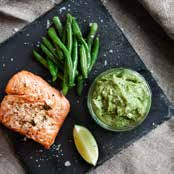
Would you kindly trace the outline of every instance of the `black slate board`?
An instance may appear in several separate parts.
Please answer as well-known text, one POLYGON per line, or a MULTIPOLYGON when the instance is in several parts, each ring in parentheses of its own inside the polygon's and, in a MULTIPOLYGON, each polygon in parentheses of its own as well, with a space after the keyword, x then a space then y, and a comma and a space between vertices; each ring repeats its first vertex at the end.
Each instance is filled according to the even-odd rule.
MULTIPOLYGON (((91 166, 84 162, 76 150, 72 138, 72 131, 74 123, 86 126, 92 131, 98 143, 100 152, 98 164, 99 166, 106 160, 110 158, 124 147, 125 147, 151 130, 157 125, 170 118, 173 110, 168 100, 151 75, 143 63, 128 42, 119 28, 115 23, 107 11, 99 0, 88 0, 84 1, 80 0, 69 0, 57 6, 49 12, 32 23, 19 32, 13 37, 1 44, 0 49, 0 99, 2 99, 4 95, 3 91, 7 82, 12 75, 20 70, 25 69, 37 74, 38 74, 48 81, 50 81, 50 77, 47 72, 37 63, 33 60, 31 54, 32 50, 42 36, 46 34, 46 30, 47 20, 52 18, 54 15, 58 15, 63 19, 65 14, 69 12, 77 17, 83 29, 87 28, 89 22, 96 21, 99 25, 99 32, 101 43, 101 49, 98 61, 89 77, 84 90, 83 97, 79 98, 74 91, 71 91, 68 96, 71 103, 71 111, 56 139, 55 143, 50 150, 46 150, 38 144, 30 140, 24 141, 23 137, 1 126, 14 149, 15 153, 25 168, 27 173, 36 174, 40 173, 44 174, 71 173, 77 174, 84 173, 90 170, 91 166), (124 67, 134 69, 143 75, 148 82, 152 90, 153 97, 152 102, 152 107, 148 117, 141 126, 129 132, 121 133, 115 133, 102 129, 93 121, 88 112, 86 104, 86 96, 90 85, 97 75, 107 69, 113 67, 124 67), (64 164, 67 160, 71 162, 71 167, 65 167, 64 164)), ((53 84, 57 89, 58 83, 53 84)))

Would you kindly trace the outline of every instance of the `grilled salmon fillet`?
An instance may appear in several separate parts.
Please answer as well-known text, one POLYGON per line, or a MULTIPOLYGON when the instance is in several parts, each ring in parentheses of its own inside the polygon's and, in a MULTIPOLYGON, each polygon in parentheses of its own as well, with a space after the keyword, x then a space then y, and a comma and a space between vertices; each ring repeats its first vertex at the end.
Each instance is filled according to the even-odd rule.
POLYGON ((7 94, 1 103, 0 108, 0 122, 7 127, 27 137, 32 139, 37 142, 41 144, 48 149, 53 144, 56 137, 65 119, 68 114, 70 109, 70 105, 67 99, 61 93, 51 86, 45 81, 42 78, 27 71, 21 71, 14 75, 9 81, 7 85, 5 90, 7 94))

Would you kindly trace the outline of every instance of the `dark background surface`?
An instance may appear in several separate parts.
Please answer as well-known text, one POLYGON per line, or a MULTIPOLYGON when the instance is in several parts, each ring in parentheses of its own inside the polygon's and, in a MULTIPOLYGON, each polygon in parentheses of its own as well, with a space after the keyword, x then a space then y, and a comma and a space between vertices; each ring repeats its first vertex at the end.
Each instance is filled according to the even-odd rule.
MULTIPOLYGON (((76 150, 72 138, 72 130, 74 124, 80 124, 85 126, 91 130, 96 138, 99 146, 100 153, 98 165, 101 164, 123 148, 148 132, 156 125, 161 123, 165 120, 169 119, 170 113, 169 102, 160 89, 144 65, 113 20, 100 1, 86 0, 88 1, 68 1, 54 8, 54 9, 25 28, 14 37, 2 44, 0 48, 0 62, 4 63, 5 65, 0 75, 0 92, 4 91, 5 86, 11 75, 20 70, 25 69, 37 74, 38 74, 48 81, 50 81, 50 77, 47 72, 36 62, 32 58, 31 52, 34 47, 42 36, 46 34, 46 28, 47 20, 52 18, 55 15, 59 15, 62 19, 68 11, 78 18, 85 34, 89 22, 96 21, 99 25, 99 32, 101 43, 101 49, 99 57, 93 71, 90 75, 85 88, 82 98, 77 97, 75 91, 71 91, 68 96, 67 96, 71 103, 71 111, 56 139, 55 143, 50 150, 46 150, 38 144, 30 140, 24 141, 23 137, 2 127, 5 131, 9 139, 15 150, 15 152, 29 173, 48 173, 52 174, 57 173, 83 173, 89 170, 91 166, 84 162, 76 150), (97 75, 107 69, 113 67, 124 67, 133 69, 141 73, 147 80, 152 90, 153 97, 151 110, 149 115, 143 124, 133 131, 122 133, 115 133, 107 131, 97 126, 90 116, 86 104, 86 97, 88 89, 91 83, 97 75), (71 161, 71 166, 66 168, 63 164, 67 161, 71 161), (15 61, 10 61, 12 57, 15 61)), ((57 82, 54 85, 56 88, 61 85, 57 82)), ((1 100, 5 93, 0 93, 1 100)))

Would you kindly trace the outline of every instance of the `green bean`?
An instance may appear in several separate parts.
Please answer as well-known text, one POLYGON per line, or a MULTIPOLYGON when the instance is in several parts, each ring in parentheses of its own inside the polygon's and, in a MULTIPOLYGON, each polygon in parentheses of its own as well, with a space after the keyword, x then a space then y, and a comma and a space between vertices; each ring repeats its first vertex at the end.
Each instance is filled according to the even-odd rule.
POLYGON ((63 52, 62 51, 58 45, 54 44, 56 48, 57 57, 58 57, 60 61, 61 59, 61 62, 64 58, 63 52))
MULTIPOLYGON (((62 38, 63 32, 63 27, 61 22, 58 16, 54 16, 53 18, 53 22, 59 34, 60 38, 62 38)), ((57 54, 60 59, 64 59, 62 58, 64 57, 62 52, 60 48, 57 46, 56 45, 56 50, 57 54)))
POLYGON ((85 50, 87 58, 87 66, 89 69, 91 62, 91 56, 89 50, 88 45, 82 35, 80 28, 77 23, 74 17, 72 20, 72 26, 74 35, 75 35, 80 43, 84 45, 85 50))
POLYGON ((62 68, 63 62, 61 60, 57 60, 53 54, 42 44, 41 45, 41 51, 42 49, 43 53, 45 53, 45 55, 55 63, 58 67, 59 68, 62 70, 64 69, 62 68))
POLYGON ((83 86, 84 80, 82 75, 81 75, 77 77, 77 92, 79 96, 81 95, 83 90, 83 86))
MULTIPOLYGON (((68 92, 69 88, 67 84, 68 83, 63 82, 65 81, 63 79, 62 88, 62 92, 64 96, 66 96, 68 92)), ((64 78, 65 80, 65 77, 64 78)))
POLYGON ((89 73, 91 71, 97 59, 99 52, 99 48, 100 44, 99 37, 97 37, 94 41, 92 49, 91 58, 91 64, 89 69, 89 73))
POLYGON ((83 39, 81 39, 81 42, 84 46, 87 58, 87 66, 89 69, 91 62, 91 54, 90 54, 88 46, 85 40, 83 39))
POLYGON ((64 53, 65 59, 66 57, 67 64, 68 70, 67 68, 69 79, 69 86, 73 86, 74 84, 72 75, 73 67, 71 56, 69 52, 65 46, 62 42, 58 37, 54 29, 55 28, 51 28, 48 30, 48 34, 54 43, 58 45, 62 50, 64 53))
POLYGON ((77 70, 78 60, 78 45, 76 37, 74 35, 73 42, 72 54, 73 68, 73 72, 72 77, 73 75, 73 79, 75 82, 75 78, 77 74, 77 70))
POLYGON ((43 54, 44 52, 46 56, 50 59, 57 65, 60 70, 63 70, 63 66, 62 68, 63 64, 60 64, 63 62, 60 62, 56 59, 55 58, 53 54, 42 44, 41 45, 41 49, 43 52, 43 54))
POLYGON ((98 23, 91 23, 89 32, 86 41, 83 36, 80 28, 75 18, 69 14, 67 14, 66 19, 66 23, 64 27, 63 27, 61 22, 58 16, 54 16, 53 19, 54 27, 48 28, 48 34, 49 38, 45 37, 42 38, 42 43, 40 47, 43 53, 44 53, 42 57, 38 52, 34 50, 33 54, 36 60, 41 63, 44 67, 48 69, 52 77, 53 82, 59 77, 62 81, 62 92, 65 96, 71 87, 73 87, 76 79, 77 88, 77 92, 80 96, 83 90, 83 85, 85 80, 88 76, 88 74, 92 69, 97 59, 99 52, 99 47, 100 42, 98 37, 94 39, 98 29, 98 23), (45 54, 46 60, 44 57, 45 54), (79 70, 78 72, 77 67, 79 70))
POLYGON ((56 56, 55 48, 54 48, 52 44, 46 37, 42 37, 43 44, 45 45, 54 56, 56 56))
POLYGON ((62 42, 65 44, 66 44, 66 25, 63 30, 62 38, 62 42))
POLYGON ((87 59, 85 51, 84 45, 81 45, 79 50, 80 60, 80 64, 82 73, 84 78, 86 79, 88 75, 88 74, 87 59))
MULTIPOLYGON (((48 64, 46 60, 36 51, 34 49, 33 54, 36 60, 42 64, 43 66, 49 70, 48 64)), ((62 80, 63 80, 63 76, 59 71, 58 76, 58 78, 62 80)))
POLYGON ((53 82, 57 79, 58 75, 58 69, 56 65, 55 67, 55 64, 48 58, 47 57, 47 62, 50 73, 52 76, 52 80, 53 82))
POLYGON ((53 22, 58 32, 60 37, 62 37, 62 33, 63 29, 62 24, 58 16, 54 16, 53 18, 53 22))
POLYGON ((48 68, 47 62, 37 51, 33 50, 33 54, 36 60, 42 64, 45 68, 48 68))
POLYGON ((43 42, 43 43, 55 57, 62 63, 64 62, 62 62, 63 56, 63 54, 60 48, 56 46, 55 47, 55 48, 54 47, 50 41, 45 37, 42 38, 43 42), (56 51, 55 49, 56 48, 56 51))
POLYGON ((78 37, 82 37, 82 33, 78 24, 74 17, 72 19, 72 26, 74 34, 75 35, 78 37))
MULTIPOLYGON (((67 13, 67 18, 64 33, 63 31, 63 35, 62 40, 65 45, 66 43, 66 37, 67 39, 67 49, 68 49, 71 55, 72 47, 72 30, 71 26, 72 20, 70 15, 68 14, 67 13)), ((68 79, 67 68, 68 70, 67 66, 67 62, 65 63, 64 72, 64 79, 62 85, 62 92, 66 97, 66 93, 67 94, 69 89, 68 84, 68 79)), ((74 69, 74 64, 73 67, 74 69)), ((74 77, 73 80, 74 82, 74 77)))
MULTIPOLYGON (((62 42, 66 45, 67 35, 67 19, 64 27, 63 30, 62 38, 62 42)), ((73 17, 69 14, 67 15, 72 17, 71 18, 73 17)), ((71 22, 72 22, 72 21, 71 20, 71 22)))
POLYGON ((87 42, 89 50, 90 54, 91 53, 91 49, 93 42, 95 36, 98 28, 98 24, 96 23, 91 23, 90 26, 90 31, 87 38, 87 42))
POLYGON ((60 61, 63 59, 63 54, 61 50, 58 46, 55 45, 53 46, 51 42, 45 37, 42 38, 43 42, 43 43, 55 57, 62 63, 64 62, 60 61), (55 48, 53 47, 55 46, 55 48), (56 48, 56 50, 54 49, 56 48))
POLYGON ((42 51, 43 51, 44 54, 56 64, 60 64, 59 63, 57 59, 56 60, 53 54, 49 51, 47 47, 44 46, 46 45, 41 44, 40 46, 42 51))
POLYGON ((67 47, 71 55, 72 47, 72 27, 71 26, 72 22, 72 18, 70 14, 67 14, 66 26, 67 34, 67 47))
POLYGON ((67 66, 66 67, 67 63, 65 61, 64 74, 62 86, 62 92, 66 97, 66 93, 67 94, 69 89, 68 84, 68 79, 67 66))
POLYGON ((62 88, 62 92, 64 96, 66 96, 68 92, 69 88, 67 83, 65 82, 68 81, 64 79, 66 79, 65 75, 63 78, 62 88))

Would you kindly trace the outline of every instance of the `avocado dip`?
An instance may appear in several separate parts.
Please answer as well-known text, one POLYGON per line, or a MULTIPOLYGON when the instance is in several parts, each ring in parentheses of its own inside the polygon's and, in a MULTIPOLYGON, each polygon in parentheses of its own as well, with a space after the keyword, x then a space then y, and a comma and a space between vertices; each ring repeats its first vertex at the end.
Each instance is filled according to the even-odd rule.
POLYGON ((121 130, 127 129, 128 130, 133 128, 140 124, 144 120, 148 113, 150 108, 151 102, 151 93, 149 87, 146 82, 144 78, 138 73, 134 71, 129 69, 117 68, 118 69, 113 69, 105 72, 100 75, 95 81, 91 90, 90 95, 90 103, 93 114, 98 118, 93 118, 101 121, 98 122, 101 122, 112 129, 121 130))

